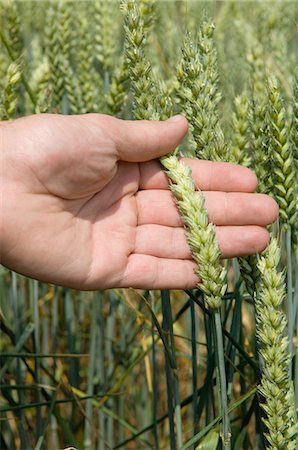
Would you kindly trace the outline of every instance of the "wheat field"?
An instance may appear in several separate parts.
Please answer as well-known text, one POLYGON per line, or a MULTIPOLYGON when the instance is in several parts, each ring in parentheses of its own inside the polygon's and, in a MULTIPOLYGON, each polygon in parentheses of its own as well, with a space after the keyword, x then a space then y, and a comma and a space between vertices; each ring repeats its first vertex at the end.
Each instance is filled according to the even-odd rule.
POLYGON ((71 446, 78 450, 142 449, 171 450, 201 449, 294 450, 298 448, 298 338, 297 167, 298 145, 298 3, 294 1, 237 1, 151 0, 29 1, 0 0, 0 113, 2 122, 33 114, 79 114, 99 112, 125 119, 166 119, 174 114, 184 114, 191 127, 187 137, 175 152, 160 161, 170 181, 170 187, 184 221, 187 238, 203 284, 192 290, 183 291, 119 289, 91 292, 82 292, 29 279, 0 266, 1 364, 0 449, 5 450, 60 450, 71 446), (270 227, 270 245, 262 254, 220 262, 220 250, 201 195, 195 198, 191 172, 178 161, 180 156, 241 164, 254 170, 259 180, 258 192, 271 195, 279 205, 279 221, 270 227))

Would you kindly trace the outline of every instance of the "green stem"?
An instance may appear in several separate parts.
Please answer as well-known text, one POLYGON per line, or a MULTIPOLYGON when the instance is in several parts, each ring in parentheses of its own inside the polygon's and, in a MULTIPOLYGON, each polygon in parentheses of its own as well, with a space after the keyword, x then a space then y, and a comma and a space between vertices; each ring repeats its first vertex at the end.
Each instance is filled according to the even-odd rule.
MULTIPOLYGON (((33 322, 35 326, 33 334, 34 352, 40 353, 40 344, 39 327, 40 323, 39 316, 39 308, 38 304, 39 296, 39 288, 38 281, 34 280, 30 280, 29 284, 30 294, 30 300, 32 311, 32 316, 33 322)), ((36 429, 38 439, 42 434, 42 427, 41 408, 37 406, 36 417, 36 429)), ((40 360, 37 358, 34 359, 35 371, 35 382, 38 387, 41 380, 40 379, 40 360)), ((37 404, 41 402, 41 396, 40 387, 36 391, 35 395, 37 404)))
MULTIPOLYGON (((169 354, 164 347, 165 365, 166 378, 167 390, 167 403, 169 415, 170 446, 171 450, 176 450, 176 442, 175 429, 174 416, 173 412, 176 405, 174 405, 174 371, 176 368, 175 364, 175 369, 171 366, 168 355, 169 354)), ((162 309, 163 317, 162 328, 164 333, 164 337, 168 347, 172 350, 170 340, 170 317, 169 310, 170 306, 169 295, 169 291, 163 290, 161 291, 162 309)), ((172 351, 171 353, 172 357, 173 357, 172 351)), ((175 415, 176 413, 176 407, 175 409, 175 415)))
MULTIPOLYGON (((160 448, 159 447, 159 443, 157 423, 158 409, 158 379, 156 350, 155 337, 155 325, 152 314, 151 317, 151 331, 152 353, 152 367, 153 389, 152 414, 153 424, 154 424, 153 429, 154 444, 156 449, 160 448)), ((151 307, 154 314, 155 312, 155 303, 154 294, 150 291, 151 299, 151 307)))
POLYGON ((192 300, 190 304, 191 318, 191 333, 192 355, 192 377, 193 399, 193 414, 194 430, 194 434, 198 433, 198 403, 197 386, 198 382, 197 377, 197 345, 196 341, 197 333, 196 327, 195 304, 192 300))
POLYGON ((215 327, 216 339, 216 347, 218 370, 219 375, 218 384, 218 393, 219 405, 220 409, 219 414, 222 415, 223 423, 223 435, 222 439, 223 443, 223 450, 231 450, 231 445, 230 438, 231 434, 227 399, 226 376, 225 369, 224 352, 223 339, 221 321, 220 313, 219 309, 214 309, 213 314, 215 327))
POLYGON ((97 319, 99 311, 98 297, 95 294, 92 300, 91 313, 92 316, 91 321, 91 326, 90 345, 89 349, 90 355, 90 360, 88 369, 87 382, 87 394, 90 398, 86 402, 85 420, 84 435, 84 449, 87 450, 92 448, 92 441, 93 419, 93 409, 92 396, 94 389, 94 377, 96 357, 97 333, 97 319))

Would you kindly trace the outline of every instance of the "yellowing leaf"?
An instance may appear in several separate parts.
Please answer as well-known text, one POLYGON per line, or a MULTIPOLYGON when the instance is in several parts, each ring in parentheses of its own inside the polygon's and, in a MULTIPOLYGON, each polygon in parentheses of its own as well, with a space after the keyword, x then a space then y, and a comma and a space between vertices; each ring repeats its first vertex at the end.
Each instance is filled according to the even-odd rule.
POLYGON ((218 444, 219 436, 220 436, 218 428, 216 428, 211 430, 199 444, 196 448, 196 450, 216 450, 218 444))

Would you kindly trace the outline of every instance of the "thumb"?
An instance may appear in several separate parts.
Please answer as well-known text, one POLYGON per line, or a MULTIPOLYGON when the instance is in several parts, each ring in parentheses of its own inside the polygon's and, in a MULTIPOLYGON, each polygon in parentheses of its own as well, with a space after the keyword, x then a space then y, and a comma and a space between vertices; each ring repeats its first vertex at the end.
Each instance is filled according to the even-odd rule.
POLYGON ((109 134, 115 145, 118 159, 129 162, 143 162, 163 156, 173 150, 179 144, 186 134, 188 130, 188 122, 182 115, 176 115, 165 121, 125 120, 116 119, 110 116, 101 116, 101 124, 109 134))

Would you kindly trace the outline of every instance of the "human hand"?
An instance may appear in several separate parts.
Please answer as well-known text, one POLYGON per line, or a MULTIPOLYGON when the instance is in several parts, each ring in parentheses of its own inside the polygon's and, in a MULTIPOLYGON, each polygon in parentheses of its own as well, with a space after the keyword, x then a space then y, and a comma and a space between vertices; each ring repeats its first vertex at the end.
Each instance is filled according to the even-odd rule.
MULTIPOLYGON (((164 122, 125 121, 98 114, 71 116, 43 114, 0 123, 2 168, 1 188, 3 197, 0 237, 2 264, 24 275, 44 281, 74 288, 91 290, 119 287, 152 288, 190 288, 195 286, 198 280, 194 273, 195 266, 186 241, 183 225, 168 187, 168 181, 156 159, 174 149, 187 132, 187 121, 181 117, 164 122)), ((277 204, 268 196, 253 193, 257 184, 256 176, 249 169, 231 164, 185 159, 185 163, 191 166, 196 186, 204 193, 210 221, 216 224, 216 231, 223 258, 252 254, 264 249, 268 242, 268 233, 264 227, 276 220, 278 212, 277 204)))

